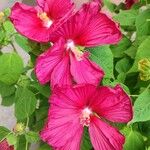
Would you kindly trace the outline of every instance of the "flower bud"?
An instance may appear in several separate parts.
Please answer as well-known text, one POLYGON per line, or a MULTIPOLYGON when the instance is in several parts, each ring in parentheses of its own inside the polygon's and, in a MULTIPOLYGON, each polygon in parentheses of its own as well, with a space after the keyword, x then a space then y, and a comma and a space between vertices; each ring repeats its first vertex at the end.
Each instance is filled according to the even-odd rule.
POLYGON ((141 59, 138 63, 138 69, 140 73, 140 79, 144 81, 146 81, 150 80, 150 59, 144 58, 145 59, 141 59))
POLYGON ((17 123, 15 127, 14 128, 14 132, 18 134, 22 134, 25 130, 25 125, 22 123, 17 123))
POLYGON ((4 17, 5 16, 3 12, 0 12, 0 22, 3 21, 4 17))

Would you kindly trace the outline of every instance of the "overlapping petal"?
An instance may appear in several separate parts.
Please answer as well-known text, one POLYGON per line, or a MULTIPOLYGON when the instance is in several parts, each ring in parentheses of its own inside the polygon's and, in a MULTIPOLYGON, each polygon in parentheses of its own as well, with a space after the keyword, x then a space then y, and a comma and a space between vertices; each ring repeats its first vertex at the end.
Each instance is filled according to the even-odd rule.
MULTIPOLYGON (((81 125, 79 120, 80 110, 70 109, 74 105, 71 105, 68 103, 62 100, 60 96, 54 94, 51 99, 52 99, 51 105, 51 109, 49 111, 48 117, 48 121, 46 126, 42 131, 40 135, 43 140, 54 147, 67 147, 72 145, 71 140, 74 138, 79 138, 81 139, 83 128, 83 126, 81 125), (80 134, 77 135, 78 131, 80 134), (70 144, 68 143, 70 140, 70 144)), ((74 141, 74 144, 76 144, 76 141, 74 141)), ((76 146, 78 147, 77 144, 76 146)))
POLYGON ((60 62, 63 58, 64 54, 63 56, 64 50, 64 43, 63 39, 61 39, 56 43, 48 50, 42 54, 37 58, 35 69, 35 72, 38 79, 41 84, 44 84, 50 81, 51 79, 51 74, 55 66, 60 63, 60 62))
POLYGON ((65 22, 72 13, 73 9, 73 2, 72 4, 70 0, 50 0, 52 1, 46 0, 38 0, 37 2, 39 6, 34 7, 28 6, 24 4, 16 2, 12 9, 10 18, 18 32, 19 32, 30 39, 40 42, 47 42, 52 40, 53 38, 53 32, 65 22), (43 19, 49 19, 48 27, 47 25, 45 26, 43 22, 39 16, 38 17, 39 13, 45 13, 45 15, 43 19))
POLYGON ((131 107, 132 109, 131 101, 130 97, 127 95, 121 87, 121 86, 117 85, 114 89, 107 87, 100 87, 98 91, 96 92, 94 97, 92 97, 93 102, 91 102, 91 106, 94 110, 96 112, 101 116, 113 122, 124 122, 122 123, 129 122, 132 118, 133 114, 131 107))
POLYGON ((57 30, 56 37, 62 36, 66 38, 67 39, 72 39, 75 43, 77 45, 88 47, 101 45, 106 44, 114 44, 118 43, 122 36, 121 37, 121 33, 117 24, 115 23, 109 18, 104 14, 99 12, 99 4, 95 2, 90 2, 92 3, 84 4, 82 7, 79 12, 78 12, 73 16, 65 23, 61 26, 61 27, 58 31, 57 30))
POLYGON ((103 122, 99 119, 95 117, 93 117, 89 128, 89 131, 92 144, 93 145, 95 150, 121 150, 123 149, 123 145, 125 141, 125 140, 124 136, 120 134, 117 130, 117 129, 114 128, 104 122, 103 122))
POLYGON ((74 78, 75 81, 79 84, 87 83, 91 84, 98 85, 102 79, 104 75, 104 74, 103 70, 95 63, 93 62, 89 59, 87 54, 86 53, 83 55, 81 60, 77 60, 73 53, 72 52, 70 56, 71 58, 71 73, 74 78))
POLYGON ((68 85, 72 85, 72 77, 70 71, 70 59, 68 54, 66 54, 66 56, 58 63, 56 67, 54 67, 54 69, 51 75, 51 85, 53 86, 58 85, 62 87, 63 86, 68 85))

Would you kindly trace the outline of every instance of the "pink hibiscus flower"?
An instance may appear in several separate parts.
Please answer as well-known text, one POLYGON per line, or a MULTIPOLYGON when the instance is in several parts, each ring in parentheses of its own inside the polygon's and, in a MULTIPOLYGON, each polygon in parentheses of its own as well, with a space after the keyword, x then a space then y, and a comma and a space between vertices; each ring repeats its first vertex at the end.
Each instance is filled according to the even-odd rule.
POLYGON ((9 146, 7 141, 6 140, 2 140, 4 141, 0 142, 0 150, 14 150, 14 147, 13 146, 9 146))
POLYGON ((68 19, 69 15, 71 15, 73 8, 73 3, 71 3, 71 0, 37 0, 37 4, 39 4, 35 7, 27 6, 27 5, 20 3, 17 2, 12 8, 12 10, 10 18, 12 22, 17 30, 19 32, 25 36, 33 40, 40 42, 47 42, 51 40, 52 38, 52 33, 57 30, 58 27, 67 19, 68 19))
POLYGON ((35 69, 36 74, 38 79, 41 84, 44 84, 50 81, 52 86, 58 84, 59 86, 66 85, 71 85, 73 80, 77 83, 88 83, 92 84, 97 85, 103 77, 104 73, 98 65, 90 60, 89 59, 89 53, 84 52, 84 47, 89 47, 101 45, 106 44, 116 44, 122 38, 121 33, 116 24, 104 14, 99 12, 99 4, 92 2, 93 3, 84 4, 79 12, 78 12, 59 28, 59 30, 55 32, 55 40, 60 40, 53 45, 50 49, 38 57, 35 69), (58 38, 63 37, 63 40, 58 38))
POLYGON ((86 84, 88 85, 79 85, 75 87, 69 87, 58 89, 56 89, 51 97, 50 102, 50 106, 47 123, 45 127, 41 132, 40 135, 43 141, 47 142, 50 145, 54 147, 58 150, 80 150, 84 127, 88 127, 89 134, 90 136, 91 142, 95 150, 122 150, 125 139, 123 135, 115 128, 110 126, 107 122, 109 121, 116 122, 125 123, 129 122, 132 118, 132 107, 130 98, 128 96, 118 84, 115 88, 103 87, 105 86, 97 87, 92 85, 86 84))

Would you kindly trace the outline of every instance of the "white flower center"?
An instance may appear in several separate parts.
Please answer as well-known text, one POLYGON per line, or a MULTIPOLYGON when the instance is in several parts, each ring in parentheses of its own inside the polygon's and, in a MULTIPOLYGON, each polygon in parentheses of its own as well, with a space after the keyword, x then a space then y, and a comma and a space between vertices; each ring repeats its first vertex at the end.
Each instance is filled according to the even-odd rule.
POLYGON ((48 16, 46 12, 41 12, 43 13, 39 13, 37 14, 40 19, 42 20, 43 24, 43 26, 49 28, 53 23, 53 22, 48 16))
POLYGON ((83 109, 83 110, 80 117, 80 124, 84 125, 82 126, 87 126, 88 127, 90 123, 91 119, 90 121, 90 117, 92 114, 93 113, 90 108, 86 107, 88 108, 83 109))
POLYGON ((69 39, 67 42, 67 50, 69 50, 69 49, 73 52, 75 56, 78 61, 82 60, 83 53, 80 49, 79 51, 79 48, 75 46, 75 44, 73 40, 69 39))

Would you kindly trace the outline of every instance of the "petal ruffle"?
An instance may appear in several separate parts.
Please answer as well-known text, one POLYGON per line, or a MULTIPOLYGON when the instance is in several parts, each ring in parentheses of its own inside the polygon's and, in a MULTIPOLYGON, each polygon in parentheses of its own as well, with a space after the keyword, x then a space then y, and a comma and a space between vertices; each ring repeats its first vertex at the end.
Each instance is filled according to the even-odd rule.
MULTIPOLYGON (((76 145, 78 148, 79 144, 79 143, 75 143, 78 141, 79 142, 82 136, 83 131, 83 127, 80 123, 79 116, 80 112, 79 110, 71 109, 71 107, 67 102, 62 100, 58 95, 53 95, 51 99, 51 107, 49 111, 48 117, 48 121, 46 126, 42 131, 40 134, 42 139, 49 144, 54 147, 65 147, 67 148, 69 145, 72 146, 75 144, 78 144, 76 145), (78 138, 79 138, 77 141, 71 141, 74 139, 75 140, 78 138), (65 106, 65 107, 62 106, 66 105, 65 106)), ((66 150, 68 149, 64 149, 66 150)))
POLYGON ((84 85, 68 86, 61 88, 55 88, 53 92, 53 94, 50 100, 51 103, 55 102, 55 105, 60 103, 59 101, 62 100, 64 103, 61 102, 61 106, 63 108, 65 108, 69 106, 69 109, 81 110, 80 111, 84 108, 90 103, 90 99, 92 98, 94 92, 95 93, 96 93, 97 87, 93 85, 89 84, 82 84, 84 85))
POLYGON ((60 0, 55 0, 55 2, 38 0, 38 3, 40 7, 31 7, 21 3, 16 2, 12 9, 10 18, 14 25, 17 31, 21 33, 23 35, 33 40, 40 42, 46 42, 50 41, 54 39, 53 34, 67 19, 72 12, 73 4, 67 0, 68 1, 60 0), (38 17, 38 13, 43 11, 47 13, 48 17, 51 19, 52 23, 53 24, 49 27, 45 27, 43 24, 43 21, 38 17), (64 1, 64 4, 63 6, 62 4, 64 1), (55 5, 58 4, 60 5, 55 5))
POLYGON ((37 59, 35 67, 35 72, 38 79, 41 84, 44 84, 50 81, 51 77, 51 74, 54 69, 59 62, 63 59, 64 48, 64 44, 62 39, 61 39, 56 43, 48 50, 39 56, 37 59))
POLYGON ((48 12, 52 18, 56 20, 57 19, 63 18, 64 16, 70 14, 73 10, 74 4, 70 1, 72 0, 45 0, 46 5, 44 6, 47 7, 48 7, 48 12))
POLYGON ((124 136, 120 134, 117 130, 117 129, 114 128, 104 122, 103 122, 99 119, 95 117, 93 117, 92 116, 91 121, 89 128, 89 131, 92 144, 95 150, 121 150, 123 149, 123 145, 125 141, 125 140, 124 136))
POLYGON ((51 27, 49 28, 44 27, 42 21, 38 17, 38 13, 36 9, 36 8, 28 6, 24 4, 18 3, 17 3, 13 6, 10 18, 14 25, 17 31, 19 32, 23 35, 33 40, 40 42, 46 42, 50 40, 51 32, 51 27))
POLYGON ((85 83, 89 84, 98 85, 102 79, 104 75, 104 73, 102 69, 95 63, 90 60, 86 54, 83 55, 81 59, 82 60, 77 60, 75 56, 73 55, 75 54, 72 54, 70 55, 71 59, 71 73, 74 78, 75 82, 77 82, 79 84, 87 84, 85 83))
POLYGON ((61 87, 64 86, 68 85, 72 85, 72 77, 70 71, 70 61, 69 56, 70 55, 66 54, 65 55, 63 58, 57 65, 54 69, 51 75, 51 83, 52 87, 56 86, 56 85, 61 87))
POLYGON ((82 7, 79 12, 78 12, 73 16, 65 23, 61 26, 61 28, 57 31, 56 35, 59 39, 59 36, 63 36, 64 37, 67 39, 71 39, 78 45, 88 47, 101 45, 106 44, 115 44, 119 42, 122 36, 117 24, 114 22, 104 14, 99 12, 99 4, 95 2, 90 2, 92 3, 84 4, 82 7))
POLYGON ((100 87, 99 89, 91 99, 91 106, 96 113, 98 113, 98 115, 107 119, 113 122, 119 122, 124 123, 128 122, 132 119, 133 115, 131 101, 130 97, 124 92, 122 88, 119 85, 114 88, 114 89, 107 87, 100 87), (92 101, 93 99, 93 103, 92 101))

